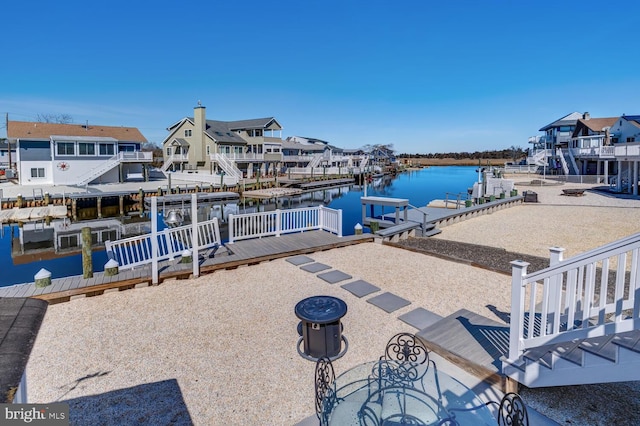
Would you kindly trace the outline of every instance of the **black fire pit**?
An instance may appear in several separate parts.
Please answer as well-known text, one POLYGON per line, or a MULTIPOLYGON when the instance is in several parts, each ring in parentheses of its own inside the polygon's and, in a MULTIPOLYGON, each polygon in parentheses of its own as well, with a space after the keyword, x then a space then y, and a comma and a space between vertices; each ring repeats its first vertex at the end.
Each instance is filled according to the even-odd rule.
POLYGON ((315 361, 324 356, 332 360, 338 359, 345 354, 348 348, 348 340, 342 335, 343 327, 340 320, 347 312, 347 305, 343 300, 330 296, 313 296, 298 302, 295 307, 295 314, 301 321, 298 325, 298 331, 300 338, 297 345, 298 353, 303 357, 309 360, 315 361), (344 341, 344 349, 341 348, 344 341), (304 343, 302 351, 301 343, 304 343))

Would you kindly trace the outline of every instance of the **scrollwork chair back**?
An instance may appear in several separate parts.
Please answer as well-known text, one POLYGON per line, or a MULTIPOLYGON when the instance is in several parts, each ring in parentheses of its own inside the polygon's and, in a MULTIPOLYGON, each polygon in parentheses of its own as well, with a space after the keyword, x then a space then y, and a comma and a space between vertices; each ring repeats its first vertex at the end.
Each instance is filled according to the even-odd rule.
POLYGON ((315 401, 316 413, 321 425, 326 425, 330 411, 325 403, 325 399, 329 402, 334 398, 333 385, 335 378, 335 374, 331 360, 327 357, 322 357, 316 362, 315 375, 315 401))
POLYGON ((498 413, 498 426, 529 426, 529 422, 527 410, 523 400, 518 394, 512 392, 505 394, 501 401, 498 413))
POLYGON ((399 333, 391 338, 387 344, 384 355, 381 360, 377 377, 396 384, 403 383, 413 386, 415 382, 420 381, 426 373, 429 366, 429 353, 427 349, 413 334, 407 333, 399 333))

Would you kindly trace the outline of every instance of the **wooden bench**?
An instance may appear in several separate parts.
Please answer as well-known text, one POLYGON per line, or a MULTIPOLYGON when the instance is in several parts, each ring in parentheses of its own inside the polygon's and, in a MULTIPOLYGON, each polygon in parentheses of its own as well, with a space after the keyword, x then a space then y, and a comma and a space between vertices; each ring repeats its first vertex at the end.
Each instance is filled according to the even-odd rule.
MULTIPOLYGON (((401 239, 406 239, 410 236, 414 236, 416 228, 420 228, 422 226, 418 223, 414 222, 406 222, 395 225, 380 230, 375 233, 374 237, 376 242, 387 241, 391 241, 395 242, 401 239)), ((435 225, 429 224, 432 229, 435 225)))

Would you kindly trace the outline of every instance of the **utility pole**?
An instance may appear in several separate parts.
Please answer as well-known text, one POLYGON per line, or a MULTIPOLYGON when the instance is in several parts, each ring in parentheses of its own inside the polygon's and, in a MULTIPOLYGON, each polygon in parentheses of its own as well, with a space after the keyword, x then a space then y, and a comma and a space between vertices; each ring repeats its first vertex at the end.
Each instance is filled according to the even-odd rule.
POLYGON ((10 140, 8 134, 8 111, 5 116, 5 126, 7 134, 7 138, 6 140, 8 147, 8 159, 9 167, 10 171, 12 169, 11 165, 12 161, 11 147, 10 140))

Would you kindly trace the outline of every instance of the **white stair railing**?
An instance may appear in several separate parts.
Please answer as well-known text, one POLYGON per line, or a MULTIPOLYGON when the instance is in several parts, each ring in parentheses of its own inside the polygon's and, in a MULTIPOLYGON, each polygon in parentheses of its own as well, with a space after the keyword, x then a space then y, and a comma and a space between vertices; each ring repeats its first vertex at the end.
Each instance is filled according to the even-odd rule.
POLYGON ((215 160, 224 171, 228 175, 234 177, 237 179, 242 179, 242 173, 236 166, 234 162, 229 159, 226 155, 217 153, 213 155, 214 162, 215 160))
MULTIPOLYGON (((117 261, 120 269, 128 269, 147 264, 152 263, 152 234, 146 234, 113 241, 106 241, 105 246, 108 257, 117 261)), ((169 228, 157 233, 158 247, 158 261, 166 260, 180 256, 184 250, 190 250, 193 246, 192 234, 193 226, 191 224, 173 228, 169 228)), ((197 229, 199 250, 221 245, 218 219, 214 218, 208 221, 199 222, 197 229)))
POLYGON ((514 362, 525 350, 547 344, 565 342, 577 339, 601 336, 639 329, 640 325, 637 320, 640 316, 640 233, 639 233, 562 261, 562 249, 553 249, 552 266, 527 275, 528 262, 512 261, 512 293, 509 360, 514 362))
POLYGON ((312 169, 317 167, 321 164, 320 163, 324 157, 323 154, 313 154, 313 157, 307 166, 308 168, 312 169))

